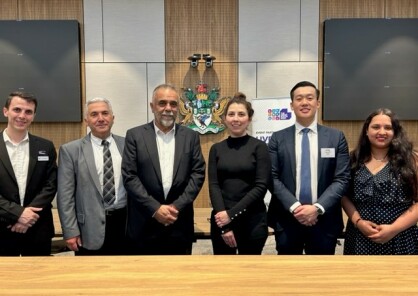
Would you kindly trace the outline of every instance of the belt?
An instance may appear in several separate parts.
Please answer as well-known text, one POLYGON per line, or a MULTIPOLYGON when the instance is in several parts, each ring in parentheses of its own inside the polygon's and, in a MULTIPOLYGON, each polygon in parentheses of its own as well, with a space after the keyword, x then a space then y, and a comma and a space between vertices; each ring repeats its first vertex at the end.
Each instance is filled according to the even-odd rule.
POLYGON ((124 208, 113 209, 109 209, 105 210, 105 215, 107 216, 111 216, 113 215, 126 213, 126 207, 122 207, 124 208))

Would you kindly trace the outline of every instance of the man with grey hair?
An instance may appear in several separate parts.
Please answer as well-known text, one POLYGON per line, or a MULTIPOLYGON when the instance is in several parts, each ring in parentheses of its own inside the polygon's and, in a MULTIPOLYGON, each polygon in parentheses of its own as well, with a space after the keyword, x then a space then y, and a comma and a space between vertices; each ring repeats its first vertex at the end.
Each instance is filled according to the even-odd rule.
POLYGON ((106 98, 95 98, 86 102, 84 119, 91 132, 83 138, 68 143, 61 146, 59 152, 58 186, 57 203, 62 228, 67 247, 78 255, 128 255, 128 250, 125 236, 126 214, 126 208, 127 198, 121 175, 121 164, 124 145, 124 138, 111 133, 114 117, 111 104, 106 98))
POLYGON ((192 251, 192 243, 194 239, 194 215, 193 204, 203 184, 205 177, 205 163, 201 150, 199 135, 194 131, 175 123, 178 110, 179 94, 175 87, 166 83, 155 87, 150 105, 155 120, 127 131, 125 147, 122 164, 122 172, 125 186, 128 193, 128 211, 127 236, 132 242, 132 248, 135 255, 189 255, 192 251))

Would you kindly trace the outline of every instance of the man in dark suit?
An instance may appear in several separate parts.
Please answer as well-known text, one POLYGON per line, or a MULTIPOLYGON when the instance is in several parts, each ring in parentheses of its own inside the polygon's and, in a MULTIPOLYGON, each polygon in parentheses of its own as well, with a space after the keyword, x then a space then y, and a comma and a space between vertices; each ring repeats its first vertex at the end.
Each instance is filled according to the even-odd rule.
POLYGON ((51 254, 51 240, 54 235, 54 231, 51 204, 57 189, 57 180, 56 151, 52 142, 28 133, 28 129, 34 118, 37 108, 37 100, 33 95, 21 92, 14 92, 9 95, 2 112, 8 121, 7 128, 0 133, 0 256, 46 256, 51 254))
POLYGON ((114 122, 114 116, 110 101, 104 98, 95 98, 86 102, 85 121, 91 132, 84 138, 70 142, 61 146, 59 156, 57 204, 64 238, 69 249, 75 251, 75 255, 129 255, 125 233, 127 211, 126 207, 127 201, 126 192, 122 182, 121 168, 122 156, 124 145, 124 138, 110 133, 114 122), (106 141, 111 155, 113 176, 113 190, 111 194, 115 198, 107 203, 105 185, 105 164, 104 155, 107 148, 105 147, 106 141))
POLYGON ((178 91, 171 85, 163 84, 155 88, 150 106, 154 115, 154 121, 131 129, 127 132, 122 164, 122 171, 125 187, 128 193, 128 213, 127 234, 135 246, 135 254, 158 255, 190 255, 194 238, 194 219, 193 202, 199 193, 205 177, 205 163, 201 151, 199 135, 191 129, 175 124, 178 109, 179 97, 178 91))
POLYGON ((273 182, 272 197, 268 211, 269 225, 274 229, 278 254, 334 254, 338 236, 342 232, 343 226, 341 203, 341 197, 347 190, 350 176, 348 147, 343 133, 335 129, 316 124, 316 114, 320 104, 319 99, 319 91, 313 83, 302 81, 294 86, 290 92, 291 100, 291 107, 296 117, 295 125, 274 133, 269 142, 269 150, 272 161, 272 170, 273 182), (304 131, 308 139, 309 152, 308 157, 311 169, 305 169, 302 158, 303 143, 304 131), (304 172, 309 172, 309 181, 306 181, 304 172))

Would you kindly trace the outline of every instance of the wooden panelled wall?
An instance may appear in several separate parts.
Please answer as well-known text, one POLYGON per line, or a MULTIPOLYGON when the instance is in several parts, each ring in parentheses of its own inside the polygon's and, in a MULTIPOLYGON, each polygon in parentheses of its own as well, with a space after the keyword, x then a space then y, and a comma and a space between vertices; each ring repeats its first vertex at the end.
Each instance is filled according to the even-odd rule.
MULTIPOLYGON (((80 27, 81 57, 82 101, 84 104, 85 85, 84 72, 84 54, 83 4, 83 0, 68 0, 64 1, 60 0, 0 0, 0 20, 73 20, 78 20, 80 27)), ((85 132, 85 126, 81 123, 36 123, 36 116, 34 122, 30 128, 30 132, 39 136, 47 138, 53 141, 56 149, 62 144, 81 137, 85 132)), ((42 103, 42 98, 38 98, 38 108, 43 108, 42 103)), ((0 98, 0 105, 3 107, 6 98, 0 98)), ((6 125, 5 123, 0 123, 0 130, 4 129, 6 125)), ((58 100, 60 95, 58 92, 56 96, 58 100)))
MULTIPOLYGON (((166 56, 166 81, 181 87, 193 87, 201 80, 207 83, 209 87, 221 87, 221 96, 232 96, 238 89, 238 0, 178 0, 174 1, 165 0, 166 56), (208 53, 216 57, 216 65, 212 68, 206 68, 202 62, 197 68, 190 68, 186 58, 194 53, 208 53)), ((381 18, 385 17, 402 18, 418 18, 418 1, 414 0, 320 0, 320 21, 318 27, 320 31, 319 46, 319 87, 322 83, 322 38, 323 20, 330 18, 381 18)), ((67 19, 76 19, 80 22, 82 75, 82 101, 85 101, 83 14, 83 0, 0 0, 0 20, 67 19)), ((81 123, 35 123, 31 127, 31 133, 51 139, 58 149, 61 144, 85 135, 85 125, 81 123)), ((349 122, 327 121, 322 124, 338 128, 344 131, 351 149, 355 146, 362 122, 349 122)), ((216 135, 202 135, 201 140, 203 152, 206 160, 212 144, 225 138, 228 135, 224 132, 216 135)), ((418 121, 409 121, 403 123, 411 139, 418 145, 418 121)), ((207 184, 207 180, 195 204, 196 207, 210 207, 207 184)), ((4 129, 5 124, 1 124, 0 129, 4 129)), ((2 105, 5 98, 0 98, 2 105)), ((39 108, 43 108, 41 100, 39 108)))
MULTIPOLYGON (((323 51, 323 21, 330 18, 418 18, 418 1, 414 0, 320 0, 320 22, 319 27, 320 31, 319 46, 319 84, 320 87, 322 85, 323 69, 322 57, 323 51)), ((324 125, 335 127, 344 131, 348 141, 350 149, 354 148, 358 140, 358 136, 362 126, 362 122, 354 121, 323 121, 324 125)), ((418 149, 418 121, 403 121, 402 123, 409 137, 418 149)), ((355 96, 354 92, 352 95, 355 96)))
MULTIPOLYGON (((174 1, 166 0, 165 5, 166 21, 165 25, 166 33, 166 75, 166 81, 174 84, 179 87, 189 87, 193 89, 201 80, 207 84, 209 89, 216 87, 221 87, 220 93, 221 97, 233 96, 238 87, 238 74, 237 70, 238 52, 238 0, 213 0, 209 1, 201 0, 178 0, 174 1), (201 60, 199 66, 195 68, 191 68, 187 58, 195 53, 210 54, 217 57, 213 68, 206 68, 203 60, 201 60)), ((209 150, 212 144, 221 140, 227 136, 226 131, 218 134, 209 134, 200 136, 203 153, 207 164, 209 150)), ((195 207, 210 207, 207 177, 204 185, 195 203, 195 207)))

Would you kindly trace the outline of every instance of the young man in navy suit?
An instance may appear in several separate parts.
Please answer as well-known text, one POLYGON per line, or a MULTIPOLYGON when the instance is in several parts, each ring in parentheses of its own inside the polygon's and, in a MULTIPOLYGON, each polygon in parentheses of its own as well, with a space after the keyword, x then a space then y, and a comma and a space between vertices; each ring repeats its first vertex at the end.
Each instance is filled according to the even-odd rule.
POLYGON ((127 130, 125 146, 122 163, 122 171, 125 187, 128 193, 128 211, 127 234, 134 245, 134 254, 155 255, 186 255, 191 254, 194 237, 194 218, 193 203, 201 188, 205 177, 205 163, 202 155, 199 136, 195 131, 175 123, 177 115, 179 100, 179 93, 173 86, 166 84, 156 86, 150 106, 155 118, 152 122, 127 130))
POLYGON ((37 100, 33 95, 21 92, 14 92, 9 95, 2 112, 8 121, 7 128, 0 133, 0 256, 46 256, 51 254, 51 242, 54 232, 51 204, 57 189, 57 180, 56 151, 52 142, 28 133, 28 129, 34 119, 37 108, 37 100))
POLYGON ((279 254, 334 254, 338 237, 343 229, 341 198, 348 188, 350 175, 348 146, 342 131, 316 124, 316 113, 320 106, 319 91, 313 83, 302 81, 295 85, 290 92, 291 100, 291 107, 296 117, 296 124, 281 131, 274 132, 269 142, 269 150, 272 161, 272 170, 273 182, 272 197, 268 211, 269 225, 275 230, 276 248, 279 254), (303 140, 307 137, 306 146, 309 152, 305 154, 309 164, 307 169, 302 162, 303 140), (306 172, 310 173, 307 180, 305 176, 306 172))

